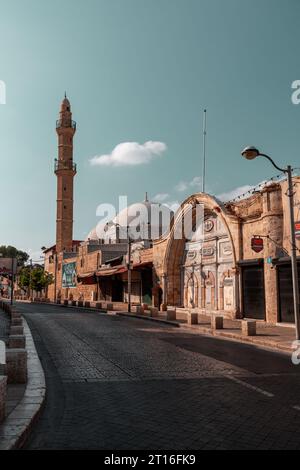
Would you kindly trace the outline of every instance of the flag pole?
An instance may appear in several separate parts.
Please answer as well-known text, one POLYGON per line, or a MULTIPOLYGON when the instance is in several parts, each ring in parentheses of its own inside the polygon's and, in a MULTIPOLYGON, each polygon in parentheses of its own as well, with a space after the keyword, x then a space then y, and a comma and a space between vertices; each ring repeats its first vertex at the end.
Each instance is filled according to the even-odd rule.
POLYGON ((204 194, 205 190, 205 186, 206 168, 206 109, 204 109, 203 118, 203 159, 202 178, 202 191, 204 194))

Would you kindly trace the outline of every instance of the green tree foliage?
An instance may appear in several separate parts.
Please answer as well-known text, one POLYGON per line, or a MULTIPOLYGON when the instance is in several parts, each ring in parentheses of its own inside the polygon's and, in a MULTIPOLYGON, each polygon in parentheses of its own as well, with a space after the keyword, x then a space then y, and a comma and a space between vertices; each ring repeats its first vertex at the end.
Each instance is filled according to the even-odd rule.
POLYGON ((24 266, 24 265, 29 258, 29 256, 26 252, 19 250, 16 248, 12 246, 7 245, 9 246, 2 245, 1 247, 0 245, 0 252, 4 258, 16 258, 18 263, 18 266, 24 266))
POLYGON ((30 289, 35 291, 40 292, 45 289, 54 282, 53 275, 45 271, 42 266, 33 266, 35 267, 26 266, 21 269, 19 275, 19 280, 18 284, 23 290, 27 291, 30 289))

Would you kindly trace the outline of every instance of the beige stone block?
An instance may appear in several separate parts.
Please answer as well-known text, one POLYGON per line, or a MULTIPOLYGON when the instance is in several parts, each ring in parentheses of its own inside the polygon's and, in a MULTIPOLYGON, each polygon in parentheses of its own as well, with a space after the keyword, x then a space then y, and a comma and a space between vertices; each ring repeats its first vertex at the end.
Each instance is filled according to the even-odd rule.
POLYGON ((256 334, 256 321, 254 320, 242 320, 242 334, 245 336, 255 336, 256 334))
POLYGON ((16 349, 20 348, 21 349, 25 349, 26 345, 26 339, 24 335, 10 335, 8 341, 8 348, 11 349, 16 349))
POLYGON ((198 314, 195 312, 191 312, 187 314, 187 321, 188 325, 193 325, 198 324, 198 314))
POLYGON ((23 326, 19 325, 20 326, 13 326, 13 324, 10 328, 10 335, 22 335, 24 334, 24 330, 23 326))
POLYGON ((27 353, 25 349, 6 349, 6 372, 8 383, 26 383, 27 379, 27 353))
POLYGON ((109 311, 113 311, 114 309, 113 303, 107 303, 107 305, 106 309, 109 311))
POLYGON ((151 316, 152 317, 158 317, 158 308, 156 307, 152 307, 150 308, 151 316))
POLYGON ((7 383, 7 377, 5 376, 0 376, 0 423, 4 420, 5 416, 6 397, 7 383))
POLYGON ((169 309, 168 311, 167 309, 166 315, 166 319, 169 321, 175 321, 176 319, 176 310, 174 309, 169 309))
POLYGON ((102 303, 100 302, 96 302, 95 307, 97 309, 102 309, 102 303))
POLYGON ((91 304, 90 306, 90 301, 85 301, 84 304, 85 309, 86 308, 90 308, 91 304))
POLYGON ((212 315, 211 320, 211 327, 213 330, 222 329, 223 329, 223 317, 218 315, 212 315))

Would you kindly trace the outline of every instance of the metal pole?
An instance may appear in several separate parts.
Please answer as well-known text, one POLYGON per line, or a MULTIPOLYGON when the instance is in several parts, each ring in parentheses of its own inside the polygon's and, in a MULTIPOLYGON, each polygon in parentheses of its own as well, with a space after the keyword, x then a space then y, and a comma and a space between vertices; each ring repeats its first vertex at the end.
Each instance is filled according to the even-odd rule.
POLYGON ((298 272, 297 267, 296 244, 295 230, 294 211, 294 195, 292 177, 292 170, 291 166, 287 166, 288 186, 289 208, 290 213, 291 251, 292 278, 293 288, 293 298, 294 310, 296 333, 296 339, 299 340, 300 338, 300 327, 299 304, 299 295, 298 272))
POLYGON ((10 304, 13 305, 13 296, 14 280, 14 259, 12 256, 11 261, 11 295, 10 304))
POLYGON ((129 228, 127 228, 128 246, 128 312, 131 312, 131 242, 129 234, 129 228))
POLYGON ((205 190, 205 186, 206 168, 206 109, 204 110, 203 121, 203 159, 202 178, 202 191, 204 194, 205 190))
POLYGON ((31 294, 33 294, 32 289, 32 266, 33 268, 32 263, 32 258, 30 261, 30 277, 29 292, 29 298, 30 296, 29 300, 32 300, 33 295, 31 294))

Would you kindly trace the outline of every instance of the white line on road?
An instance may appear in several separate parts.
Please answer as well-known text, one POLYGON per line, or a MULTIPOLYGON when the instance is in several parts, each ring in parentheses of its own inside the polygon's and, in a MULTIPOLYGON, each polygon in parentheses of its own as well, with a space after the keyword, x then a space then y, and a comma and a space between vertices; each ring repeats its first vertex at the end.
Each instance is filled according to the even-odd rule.
POLYGON ((300 411, 300 406, 296 405, 297 406, 293 406, 293 407, 295 410, 300 411))
MULTIPOLYGON (((274 397, 274 395, 258 387, 252 385, 237 378, 237 377, 229 375, 226 375, 226 379, 227 378, 245 387, 255 391, 264 395, 271 398, 272 397, 274 397)), ((300 407, 299 408, 300 410, 300 407)))

